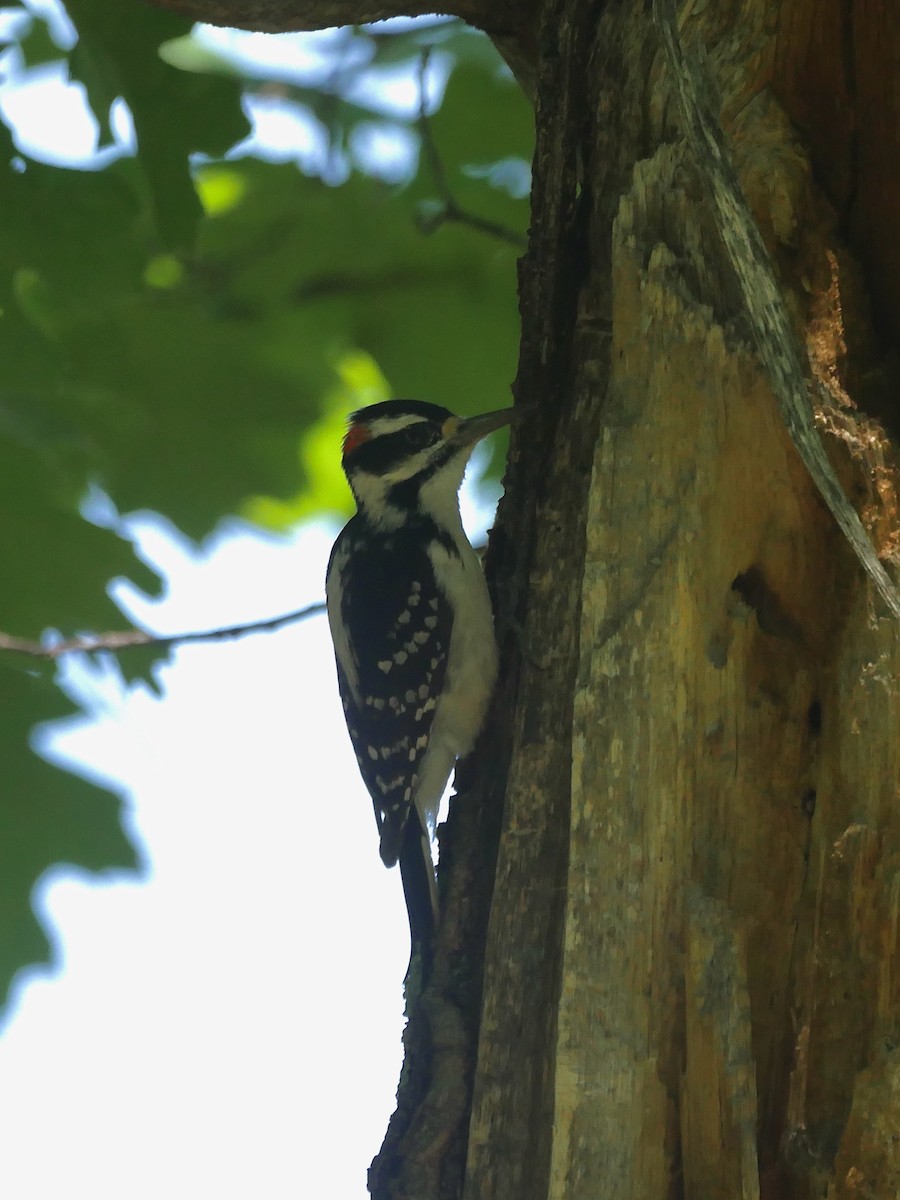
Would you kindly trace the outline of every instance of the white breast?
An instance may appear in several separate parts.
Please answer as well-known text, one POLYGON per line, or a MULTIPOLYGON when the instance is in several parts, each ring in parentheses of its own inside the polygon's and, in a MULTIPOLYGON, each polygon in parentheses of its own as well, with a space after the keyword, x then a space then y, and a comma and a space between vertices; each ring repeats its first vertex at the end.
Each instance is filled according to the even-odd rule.
POLYGON ((451 534, 459 557, 438 542, 428 549, 438 585, 448 597, 454 616, 444 688, 439 701, 416 796, 417 807, 429 830, 434 830, 441 797, 456 759, 469 753, 481 729, 497 674, 497 651, 490 600, 484 575, 478 558, 463 532, 457 509, 454 529, 448 521, 441 524, 451 534))

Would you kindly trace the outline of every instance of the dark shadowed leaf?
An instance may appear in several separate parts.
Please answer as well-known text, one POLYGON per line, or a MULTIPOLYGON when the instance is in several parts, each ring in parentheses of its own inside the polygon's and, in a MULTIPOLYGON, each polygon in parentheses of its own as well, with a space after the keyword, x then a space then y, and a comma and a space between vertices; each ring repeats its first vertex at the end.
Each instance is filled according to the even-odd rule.
POLYGON ((163 61, 159 54, 160 44, 188 33, 190 22, 144 4, 111 4, 104 0, 69 0, 67 8, 79 31, 79 41, 72 55, 73 76, 83 81, 96 116, 103 125, 107 120, 110 106, 117 97, 125 98, 132 115, 140 151, 133 163, 135 190, 144 193, 159 238, 163 246, 182 249, 191 247, 201 212, 187 169, 188 156, 199 151, 219 156, 247 133, 247 123, 240 109, 238 84, 233 80, 179 71, 163 61))
POLYGON ((120 799, 75 776, 51 768, 28 748, 33 728, 46 720, 75 715, 53 682, 51 667, 24 667, 5 658, 0 661, 0 911, 0 1004, 5 998, 12 976, 24 964, 45 959, 49 950, 47 938, 32 912, 30 901, 34 885, 47 868, 62 861, 93 872, 136 867, 134 852, 122 829, 120 799))
MULTIPOLYGON (((125 540, 80 515, 89 488, 107 491, 120 511, 154 508, 197 539, 229 513, 244 513, 272 527, 348 502, 337 453, 346 410, 390 394, 422 397, 466 414, 507 404, 517 351, 516 246, 455 222, 423 233, 422 211, 440 211, 447 186, 462 209, 523 235, 528 207, 497 182, 496 161, 528 159, 531 139, 530 110, 485 41, 452 22, 394 35, 351 33, 340 43, 350 60, 388 68, 432 45, 459 58, 443 106, 430 122, 442 172, 424 154, 410 183, 395 187, 354 170, 339 187, 305 176, 294 165, 243 158, 197 165, 190 156, 220 157, 246 133, 237 73, 209 56, 186 54, 192 70, 179 70, 158 55, 161 43, 187 50, 188 22, 139 3, 69 0, 79 39, 68 60, 73 77, 82 80, 106 140, 111 104, 123 97, 134 119, 138 152, 94 172, 64 169, 29 160, 0 122, 0 561, 0 631, 36 638, 48 627, 65 635, 123 627, 107 591, 109 579, 125 576, 149 591, 156 582, 125 540)), ((133 862, 113 797, 42 762, 28 747, 34 725, 72 711, 45 670, 5 653, 0 665, 0 993, 17 967, 46 955, 46 942, 29 909, 35 880, 55 861, 73 862, 92 870, 133 862)), ((331 131, 336 154, 363 128, 397 129, 398 118, 383 122, 343 67, 327 85, 287 82, 331 131)), ((62 55, 35 18, 24 46, 31 63, 62 55)), ((123 676, 152 678, 157 650, 123 653, 123 676)))

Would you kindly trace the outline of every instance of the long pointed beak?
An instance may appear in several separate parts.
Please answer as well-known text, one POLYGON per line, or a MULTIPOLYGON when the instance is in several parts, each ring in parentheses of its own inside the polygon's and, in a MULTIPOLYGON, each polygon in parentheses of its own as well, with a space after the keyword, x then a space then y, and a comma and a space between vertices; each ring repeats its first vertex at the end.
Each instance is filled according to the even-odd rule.
POLYGON ((465 419, 460 419, 455 429, 446 431, 447 438, 461 447, 471 446, 492 432, 510 423, 520 413, 512 408, 508 408, 465 419))

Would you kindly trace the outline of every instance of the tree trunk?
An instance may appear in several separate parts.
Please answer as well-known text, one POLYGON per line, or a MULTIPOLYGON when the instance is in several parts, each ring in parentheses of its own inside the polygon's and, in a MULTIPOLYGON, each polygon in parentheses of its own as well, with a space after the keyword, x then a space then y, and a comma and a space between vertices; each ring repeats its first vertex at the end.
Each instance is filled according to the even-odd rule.
MULTIPOLYGON (((545 13, 538 73, 538 133, 531 246, 522 273, 523 350, 516 393, 544 406, 535 430, 517 440, 493 563, 506 650, 520 664, 497 709, 515 716, 484 970, 484 989, 464 1178, 466 1200, 569 1198, 895 1196, 900 1188, 900 1051, 896 1050, 898 877, 896 624, 886 617, 800 460, 758 357, 732 261, 720 234, 704 165, 687 142, 657 24, 640 2, 593 7, 563 0, 545 13)), ((895 551, 897 517, 890 444, 857 403, 890 418, 891 349, 898 327, 896 264, 898 78, 877 67, 897 60, 899 20, 886 5, 757 4, 702 6, 682 23, 683 40, 705 46, 735 166, 770 255, 791 326, 827 396, 817 415, 834 463, 884 557, 895 551)), ((429 1193, 404 1187, 402 1171, 384 1195, 454 1195, 447 1176, 429 1193)))
MULTIPOLYGON (((538 104, 532 230, 521 272, 522 348, 516 394, 541 410, 514 438, 505 496, 489 555, 505 666, 490 728, 465 769, 442 843, 442 918, 433 976, 412 1010, 397 1112, 369 1180, 377 1200, 617 1200, 896 1197, 900 1191, 900 1061, 897 960, 900 848, 897 632, 800 458, 764 353, 753 288, 736 265, 728 225, 674 75, 658 15, 645 0, 546 0, 539 21, 520 31, 538 104)), ((892 449, 877 419, 896 429, 897 344, 900 339, 900 15, 895 0, 686 0, 679 35, 718 91, 717 119, 773 269, 786 330, 808 354, 816 419, 834 468, 883 559, 897 557, 898 517, 892 449)))
MULTIPOLYGON (((801 463, 760 363, 701 161, 687 142, 657 24, 641 2, 593 6, 562 1, 547 11, 541 42, 532 242, 522 275, 523 349, 517 393, 542 400, 548 427, 520 440, 502 517, 504 540, 528 546, 521 667, 515 695, 514 737, 485 960, 485 984, 465 1179, 466 1199, 895 1196, 900 1189, 900 1060, 896 969, 900 849, 897 636, 801 463)), ((855 405, 885 406, 898 327, 897 243, 900 17, 889 3, 748 2, 686 7, 680 35, 704 46, 743 191, 770 253, 785 307, 828 399, 817 414, 834 463, 884 557, 896 552, 897 513, 891 450, 883 431, 855 405)))

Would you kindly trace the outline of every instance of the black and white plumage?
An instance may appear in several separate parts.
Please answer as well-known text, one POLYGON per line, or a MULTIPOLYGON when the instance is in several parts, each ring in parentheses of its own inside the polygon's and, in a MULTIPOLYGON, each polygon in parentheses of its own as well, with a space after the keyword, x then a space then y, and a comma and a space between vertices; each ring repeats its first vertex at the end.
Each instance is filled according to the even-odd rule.
POLYGON ((481 437, 509 422, 512 410, 462 420, 440 406, 397 399, 353 412, 343 451, 343 465, 359 509, 336 540, 329 564, 326 585, 327 606, 346 721, 363 779, 373 799, 383 862, 389 867, 400 861, 414 944, 428 940, 437 916, 437 895, 430 844, 443 791, 457 758, 469 753, 481 728, 498 669, 490 601, 481 565, 462 528, 457 495, 472 448, 481 437))

